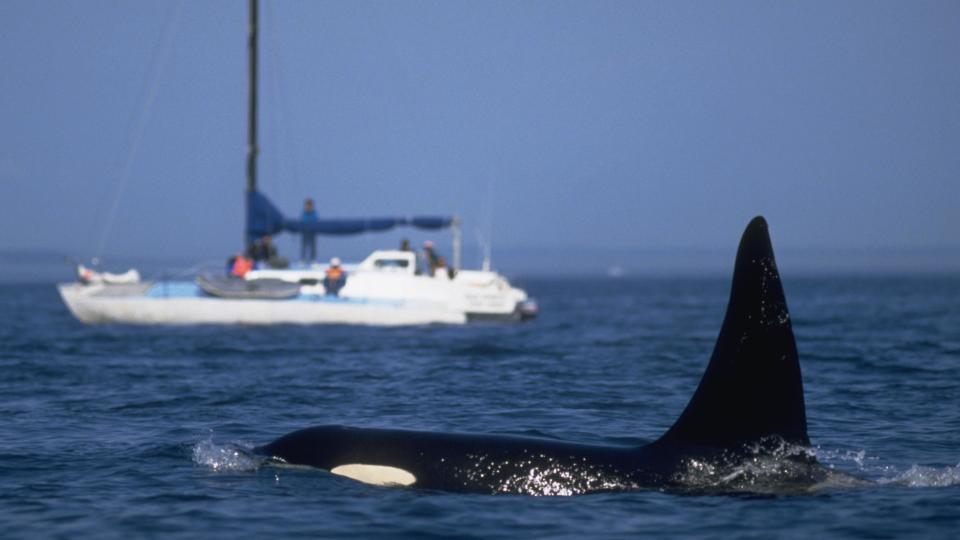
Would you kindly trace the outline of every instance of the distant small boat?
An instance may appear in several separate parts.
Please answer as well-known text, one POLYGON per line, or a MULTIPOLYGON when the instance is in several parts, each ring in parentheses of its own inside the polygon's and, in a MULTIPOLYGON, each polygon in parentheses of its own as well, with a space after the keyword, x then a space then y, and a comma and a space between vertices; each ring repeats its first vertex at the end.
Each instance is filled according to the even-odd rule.
POLYGON ((428 230, 450 229, 453 233, 453 268, 429 272, 412 251, 377 250, 359 264, 343 265, 347 277, 344 286, 334 294, 322 285, 328 266, 314 263, 295 268, 257 268, 238 278, 220 274, 202 274, 194 281, 141 281, 136 269, 123 274, 101 273, 78 265, 78 282, 58 284, 59 293, 72 314, 83 323, 166 324, 364 324, 369 325, 460 324, 476 320, 518 321, 535 317, 539 309, 523 290, 511 286, 504 276, 489 270, 465 270, 460 268, 460 232, 457 218, 432 216, 308 221, 286 219, 256 187, 257 125, 257 0, 250 0, 249 83, 249 135, 247 155, 246 234, 248 250, 259 237, 285 232, 339 235, 388 230, 402 225, 428 230))

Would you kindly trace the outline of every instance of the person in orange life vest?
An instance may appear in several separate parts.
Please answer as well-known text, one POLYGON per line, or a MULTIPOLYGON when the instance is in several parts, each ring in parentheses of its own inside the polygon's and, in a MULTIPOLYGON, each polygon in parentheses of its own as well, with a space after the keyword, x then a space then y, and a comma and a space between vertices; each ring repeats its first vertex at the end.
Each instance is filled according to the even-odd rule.
POLYGON ((254 261, 242 254, 239 254, 231 259, 232 264, 230 265, 229 274, 232 277, 243 278, 249 271, 253 269, 254 261))
POLYGON ((341 262, 339 258, 335 257, 331 259, 330 264, 325 274, 323 284, 327 295, 334 296, 338 296, 340 291, 345 284, 346 280, 346 274, 341 267, 341 262))

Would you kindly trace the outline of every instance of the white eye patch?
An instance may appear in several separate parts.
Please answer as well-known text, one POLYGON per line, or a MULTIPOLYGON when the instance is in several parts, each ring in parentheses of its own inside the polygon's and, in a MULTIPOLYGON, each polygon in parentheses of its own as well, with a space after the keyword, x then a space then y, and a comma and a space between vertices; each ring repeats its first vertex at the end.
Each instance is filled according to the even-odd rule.
POLYGON ((416 482, 416 477, 408 471, 398 468, 388 466, 359 464, 346 464, 332 468, 329 472, 368 484, 382 486, 410 486, 416 482))

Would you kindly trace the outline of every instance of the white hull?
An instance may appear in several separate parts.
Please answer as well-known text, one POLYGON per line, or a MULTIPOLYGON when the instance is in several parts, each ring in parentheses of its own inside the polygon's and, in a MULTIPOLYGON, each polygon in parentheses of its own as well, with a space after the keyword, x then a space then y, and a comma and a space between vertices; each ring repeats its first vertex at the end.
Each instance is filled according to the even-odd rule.
POLYGON ((140 273, 134 270, 118 275, 78 266, 79 284, 59 284, 58 290, 71 313, 84 324, 111 323, 155 325, 194 324, 320 324, 381 325, 462 324, 472 319, 517 319, 535 314, 536 308, 523 309, 528 300, 524 291, 511 287, 504 277, 489 271, 462 271, 460 265, 460 231, 457 217, 418 216, 366 219, 324 219, 305 213, 301 220, 289 220, 256 189, 257 156, 256 107, 257 6, 250 2, 249 78, 247 169, 245 244, 250 257, 275 268, 251 270, 252 262, 244 256, 232 259, 231 268, 199 276, 197 282, 140 282, 140 273), (446 262, 425 243, 420 265, 416 254, 409 249, 377 251, 358 265, 340 267, 339 259, 331 259, 334 270, 315 264, 295 269, 276 269, 287 265, 268 240, 274 235, 286 231, 298 234, 348 234, 386 230, 402 225, 428 230, 451 229, 453 233, 453 271, 448 270, 446 262))
POLYGON ((58 285, 58 290, 72 314, 82 322, 90 324, 109 323, 159 325, 194 324, 333 324, 389 326, 435 324, 463 324, 471 320, 516 320, 522 318, 520 308, 528 299, 525 292, 510 285, 505 278, 494 272, 462 270, 451 279, 445 269, 430 277, 417 272, 414 253, 399 251, 376 251, 360 264, 348 266, 346 283, 336 296, 328 295, 322 283, 326 267, 320 264, 298 269, 254 270, 247 275, 248 280, 279 280, 299 285, 299 295, 285 299, 235 298, 212 296, 192 282, 114 283, 102 281, 58 285))
POLYGON ((279 301, 275 300, 241 300, 206 297, 184 298, 162 298, 142 296, 114 296, 104 289, 111 285, 84 285, 71 283, 58 285, 58 290, 72 314, 83 323, 92 324, 110 323, 156 325, 229 324, 253 325, 274 324, 334 324, 387 326, 437 324, 464 324, 467 319, 464 313, 450 311, 441 305, 413 302, 381 303, 328 299, 318 296, 316 301, 302 300, 279 301))

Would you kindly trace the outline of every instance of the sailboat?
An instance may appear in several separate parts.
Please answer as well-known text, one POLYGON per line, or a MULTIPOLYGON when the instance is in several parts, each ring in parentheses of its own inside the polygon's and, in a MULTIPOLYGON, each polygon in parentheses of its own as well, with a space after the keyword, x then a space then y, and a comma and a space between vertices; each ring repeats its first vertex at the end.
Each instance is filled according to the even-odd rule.
POLYGON ((286 218, 257 187, 257 107, 258 1, 249 0, 249 82, 245 244, 249 252, 262 237, 284 233, 338 235, 383 231, 405 226, 429 230, 452 230, 453 260, 450 268, 429 268, 412 250, 377 250, 359 263, 342 265, 346 278, 335 287, 326 279, 331 266, 315 263, 294 268, 273 268, 263 263, 238 276, 225 271, 220 274, 201 274, 191 281, 142 281, 135 269, 123 274, 101 273, 79 265, 77 282, 57 284, 59 293, 71 313, 84 324, 110 323, 160 325, 193 324, 337 324, 380 325, 461 324, 478 320, 518 321, 533 318, 537 313, 536 303, 521 289, 512 286, 505 277, 489 269, 469 270, 461 268, 459 220, 451 216, 392 217, 368 219, 322 219, 306 221, 286 218))

